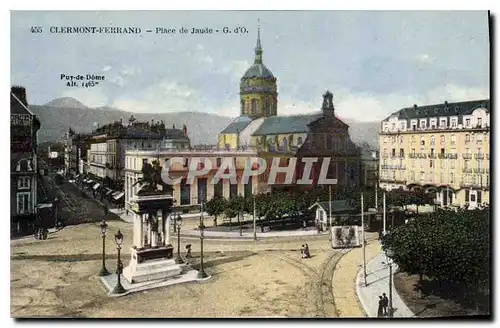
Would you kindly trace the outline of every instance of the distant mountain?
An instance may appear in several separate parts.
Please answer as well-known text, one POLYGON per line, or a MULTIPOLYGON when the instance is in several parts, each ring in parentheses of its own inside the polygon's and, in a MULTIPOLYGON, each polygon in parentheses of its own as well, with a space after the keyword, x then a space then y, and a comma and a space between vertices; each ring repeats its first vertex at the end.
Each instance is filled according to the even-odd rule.
MULTIPOLYGON (((70 127, 78 133, 89 133, 99 125, 103 125, 121 120, 126 123, 132 114, 139 121, 163 120, 168 127, 175 125, 180 128, 183 124, 187 124, 188 132, 192 144, 217 144, 217 136, 234 118, 201 112, 184 112, 153 114, 128 112, 108 106, 95 108, 88 107, 72 97, 56 98, 44 105, 30 105, 29 107, 40 120, 41 128, 38 133, 38 142, 63 140, 70 127)), ((359 122, 352 120, 344 119, 345 123, 350 125, 350 134, 353 141, 357 143, 365 142, 378 149, 378 142, 379 122, 359 122)))
POLYGON ((65 108, 75 108, 86 109, 90 108, 86 106, 77 100, 71 97, 60 97, 62 98, 57 98, 45 104, 44 106, 52 107, 65 108))

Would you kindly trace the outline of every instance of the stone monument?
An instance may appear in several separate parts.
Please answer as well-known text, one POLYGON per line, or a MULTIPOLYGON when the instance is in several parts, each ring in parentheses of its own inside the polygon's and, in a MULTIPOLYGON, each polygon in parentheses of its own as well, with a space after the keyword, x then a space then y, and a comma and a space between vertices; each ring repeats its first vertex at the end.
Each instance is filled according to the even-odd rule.
POLYGON ((132 204, 131 210, 134 214, 133 244, 131 252, 131 259, 129 264, 123 271, 123 277, 130 283, 137 283, 162 279, 178 276, 182 273, 184 264, 177 264, 173 257, 173 246, 169 243, 170 231, 170 214, 174 201, 172 193, 172 187, 164 183, 161 178, 161 166, 155 160, 152 165, 148 163, 143 164, 143 178, 137 182, 142 187, 130 200, 132 204), (161 219, 157 216, 161 211, 161 219), (161 231, 158 230, 161 225, 161 231))

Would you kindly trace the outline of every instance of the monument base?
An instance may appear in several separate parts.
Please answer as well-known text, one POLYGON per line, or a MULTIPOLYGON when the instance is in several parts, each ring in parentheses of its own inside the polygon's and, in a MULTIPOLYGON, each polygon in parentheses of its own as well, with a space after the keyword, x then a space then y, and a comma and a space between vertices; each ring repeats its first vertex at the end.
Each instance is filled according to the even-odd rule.
POLYGON ((164 279, 179 276, 183 270, 181 265, 176 264, 175 260, 171 258, 171 247, 161 247, 157 248, 143 250, 139 250, 134 248, 131 251, 131 259, 129 265, 123 269, 123 277, 130 283, 137 283, 164 279))

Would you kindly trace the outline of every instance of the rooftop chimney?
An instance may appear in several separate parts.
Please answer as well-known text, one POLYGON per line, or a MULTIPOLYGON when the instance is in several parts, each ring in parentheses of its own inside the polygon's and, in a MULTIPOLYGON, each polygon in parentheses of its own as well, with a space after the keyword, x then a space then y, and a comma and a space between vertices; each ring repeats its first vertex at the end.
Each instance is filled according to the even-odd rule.
POLYGON ((18 86, 12 86, 11 89, 11 93, 15 95, 25 106, 28 106, 26 94, 26 90, 24 87, 18 86))
POLYGON ((414 109, 417 109, 417 105, 415 103, 413 106, 414 109))
POLYGON ((187 127, 184 123, 183 128, 183 132, 186 136, 187 134, 187 127))
POLYGON ((176 128, 174 123, 172 127, 174 130, 176 128))
POLYGON ((446 100, 445 102, 445 107, 449 106, 448 105, 448 102, 446 100))

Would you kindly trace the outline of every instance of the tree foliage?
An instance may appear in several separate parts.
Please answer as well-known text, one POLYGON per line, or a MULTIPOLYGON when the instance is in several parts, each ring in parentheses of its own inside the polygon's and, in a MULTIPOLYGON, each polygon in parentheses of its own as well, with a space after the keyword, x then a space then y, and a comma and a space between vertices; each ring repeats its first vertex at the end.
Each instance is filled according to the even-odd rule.
POLYGON ((489 208, 472 210, 460 209, 456 212, 451 210, 441 210, 425 215, 421 215, 403 226, 397 228, 390 234, 383 237, 383 250, 393 249, 393 260, 397 263, 401 270, 413 274, 424 274, 429 278, 441 281, 462 284, 473 287, 477 287, 488 282, 490 264, 489 257, 489 232, 490 212, 489 208))
POLYGON ((224 213, 224 211, 226 206, 226 202, 224 198, 216 197, 214 197, 205 203, 205 209, 210 216, 214 216, 214 225, 218 224, 217 223, 217 218, 224 213))

